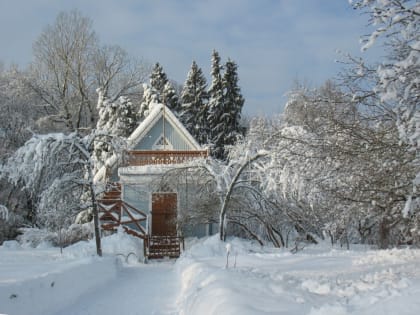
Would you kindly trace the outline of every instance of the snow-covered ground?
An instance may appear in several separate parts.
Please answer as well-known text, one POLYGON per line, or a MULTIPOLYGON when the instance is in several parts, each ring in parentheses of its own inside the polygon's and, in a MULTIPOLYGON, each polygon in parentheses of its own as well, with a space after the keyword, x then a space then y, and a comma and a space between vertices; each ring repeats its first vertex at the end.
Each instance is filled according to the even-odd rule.
POLYGON ((177 263, 182 281, 182 290, 179 296, 180 314, 307 314, 316 315, 320 314, 333 315, 356 314, 420 314, 420 269, 420 250, 401 250, 375 251, 362 250, 356 251, 333 250, 320 246, 309 248, 296 254, 281 250, 269 249, 263 250, 246 242, 235 240, 231 242, 232 252, 236 252, 236 267, 233 268, 235 257, 232 253, 229 263, 230 267, 226 269, 226 255, 220 255, 226 253, 225 244, 221 244, 214 237, 201 244, 196 245, 177 263))
POLYGON ((123 234, 117 234, 103 239, 104 257, 97 259, 93 242, 80 243, 65 249, 62 255, 58 249, 45 246, 35 249, 23 248, 15 242, 6 242, 0 249, 0 314, 18 315, 111 314, 199 315, 204 314, 290 314, 329 315, 362 314, 378 315, 393 314, 420 314, 420 250, 404 249, 380 251, 361 249, 349 251, 322 246, 308 247, 294 255, 286 250, 263 248, 250 242, 237 239, 229 240, 229 263, 226 269, 226 244, 213 237, 203 240, 190 240, 187 251, 176 261, 153 261, 146 265, 137 261, 141 251, 138 241, 123 234))

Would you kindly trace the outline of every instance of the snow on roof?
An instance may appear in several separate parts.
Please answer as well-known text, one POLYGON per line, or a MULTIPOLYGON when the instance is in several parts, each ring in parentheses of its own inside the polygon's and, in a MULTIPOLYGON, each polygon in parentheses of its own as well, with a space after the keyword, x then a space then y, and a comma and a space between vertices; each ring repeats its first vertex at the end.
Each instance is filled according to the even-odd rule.
POLYGON ((176 168, 180 169, 184 169, 184 168, 192 165, 190 160, 183 163, 171 164, 154 164, 146 165, 130 166, 120 167, 118 170, 118 175, 121 176, 140 175, 138 174, 145 175, 161 174, 176 168))
MULTIPOLYGON (((133 132, 127 139, 127 144, 129 149, 133 148, 140 141, 146 136, 148 132, 161 117, 165 114, 165 119, 175 127, 186 141, 191 146, 193 150, 202 150, 202 147, 198 143, 187 130, 183 125, 176 117, 169 108, 159 103, 151 103, 150 106, 150 111, 148 115, 133 132)), ((104 180, 106 175, 106 167, 113 168, 118 161, 117 157, 115 154, 107 160, 104 166, 100 168, 94 177, 94 182, 96 183, 104 180)))
POLYGON ((129 136, 127 140, 129 149, 133 147, 146 136, 148 132, 161 117, 165 114, 165 119, 169 122, 179 131, 182 136, 190 145, 194 150, 201 150, 202 148, 172 112, 171 110, 162 104, 155 103, 151 107, 149 115, 143 120, 133 133, 129 136))
MULTIPOLYGON (((121 176, 140 175, 138 174, 145 175, 157 175, 162 174, 166 172, 174 167, 174 165, 168 164, 159 164, 157 165, 153 164, 153 165, 131 166, 122 167, 118 169, 118 175, 121 176)), ((182 164, 176 164, 176 167, 181 167, 184 165, 182 164)))

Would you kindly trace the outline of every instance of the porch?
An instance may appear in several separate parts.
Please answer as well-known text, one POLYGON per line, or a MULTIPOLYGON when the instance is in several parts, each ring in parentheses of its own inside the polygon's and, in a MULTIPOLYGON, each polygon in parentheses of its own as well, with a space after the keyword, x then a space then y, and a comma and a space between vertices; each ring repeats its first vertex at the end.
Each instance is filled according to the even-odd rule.
POLYGON ((154 233, 150 233, 147 222, 148 215, 134 206, 121 199, 121 187, 120 183, 109 183, 106 191, 98 202, 99 218, 102 231, 111 231, 115 232, 120 226, 126 233, 139 238, 143 239, 143 254, 146 259, 171 258, 178 258, 184 249, 184 238, 177 235, 176 222, 176 194, 172 193, 159 193, 153 194, 153 210, 151 214, 153 215, 152 225, 154 233))
POLYGON ((184 163, 200 158, 208 158, 208 151, 206 150, 183 151, 177 150, 136 150, 134 151, 125 151, 123 158, 123 162, 124 166, 141 166, 148 165, 171 164, 180 164, 184 163))

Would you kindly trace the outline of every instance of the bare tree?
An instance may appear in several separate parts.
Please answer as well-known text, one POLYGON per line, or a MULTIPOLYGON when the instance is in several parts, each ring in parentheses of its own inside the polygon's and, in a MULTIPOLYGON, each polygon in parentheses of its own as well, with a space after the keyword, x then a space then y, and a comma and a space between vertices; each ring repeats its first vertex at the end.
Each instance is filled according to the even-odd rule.
POLYGON ((33 128, 38 117, 33 105, 39 101, 38 97, 33 91, 23 84, 22 78, 26 76, 26 72, 20 71, 17 67, 13 66, 6 70, 0 71, 0 109, 1 113, 0 118, 0 161, 6 158, 29 139, 31 134, 27 128, 33 128))
POLYGON ((48 25, 33 45, 33 50, 35 59, 32 68, 35 81, 28 80, 28 84, 43 98, 45 112, 53 122, 64 124, 67 129, 71 131, 81 127, 89 126, 95 121, 94 107, 90 100, 90 95, 92 79, 91 59, 98 44, 97 36, 92 28, 92 23, 90 19, 82 16, 79 11, 74 10, 70 12, 61 12, 57 17, 53 25, 48 25))
POLYGON ((96 49, 93 59, 94 72, 95 74, 97 87, 101 88, 105 96, 109 98, 111 101, 115 101, 121 96, 129 96, 131 100, 140 101, 143 91, 141 86, 143 82, 146 82, 151 71, 151 65, 143 60, 130 57, 127 52, 117 45, 106 45, 96 49))
POLYGON ((94 128, 97 117, 96 105, 96 89, 101 88, 110 97, 115 99, 124 94, 141 93, 141 84, 144 80, 148 70, 144 62, 136 62, 131 59, 124 50, 117 46, 105 46, 101 47, 92 26, 92 21, 76 10, 68 12, 63 12, 58 15, 53 25, 48 25, 33 45, 35 59, 31 68, 33 76, 25 81, 42 99, 41 107, 47 121, 56 123, 58 128, 65 128, 71 132, 83 128, 94 128))

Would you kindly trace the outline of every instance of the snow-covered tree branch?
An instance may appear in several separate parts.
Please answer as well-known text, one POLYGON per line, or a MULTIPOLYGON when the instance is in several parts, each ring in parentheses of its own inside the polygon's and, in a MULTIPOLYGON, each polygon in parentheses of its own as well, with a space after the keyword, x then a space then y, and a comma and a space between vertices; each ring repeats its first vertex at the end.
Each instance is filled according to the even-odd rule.
POLYGON ((54 229, 61 228, 63 221, 70 223, 79 211, 85 208, 81 200, 82 195, 87 191, 90 196, 90 207, 92 207, 95 224, 95 235, 97 239, 98 255, 101 255, 96 198, 97 192, 93 182, 93 163, 91 156, 94 141, 98 136, 103 137, 107 135, 103 132, 93 133, 82 138, 78 133, 72 133, 68 135, 62 134, 35 135, 9 159, 2 171, 2 176, 6 177, 11 183, 23 182, 24 189, 28 190, 37 200, 37 224, 42 227, 48 227, 54 229))
POLYGON ((9 218, 9 212, 6 206, 0 204, 0 219, 7 221, 9 218))

